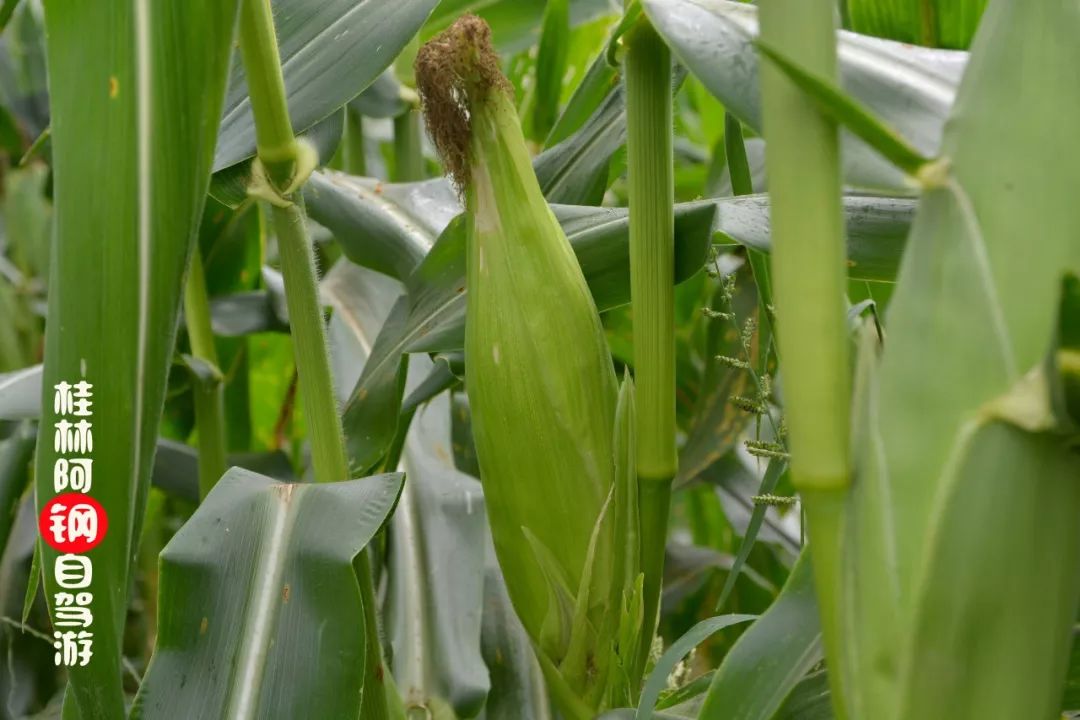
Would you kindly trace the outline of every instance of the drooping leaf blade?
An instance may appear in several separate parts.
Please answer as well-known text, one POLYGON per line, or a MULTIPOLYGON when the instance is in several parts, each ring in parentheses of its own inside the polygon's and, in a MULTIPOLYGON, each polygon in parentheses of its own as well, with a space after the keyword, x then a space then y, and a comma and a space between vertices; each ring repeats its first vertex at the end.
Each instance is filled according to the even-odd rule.
MULTIPOLYGON (((390 553, 388 564, 387 632, 394 649, 394 676, 407 701, 430 707, 441 702, 451 706, 460 718, 474 716, 484 705, 491 683, 481 653, 481 620, 485 581, 485 547, 488 530, 480 481, 459 471, 453 465, 450 431, 450 401, 445 393, 418 411, 405 442, 401 466, 410 479, 390 526, 390 553)), ((426 358, 415 358, 430 365, 426 358)))
MULTIPOLYGON (((453 221, 407 280, 408 297, 400 300, 392 320, 379 334, 373 354, 346 405, 343 419, 355 471, 370 468, 381 458, 394 434, 386 419, 395 417, 400 399, 400 357, 403 353, 456 351, 463 347, 465 294, 464 271, 464 238, 459 224, 453 221)), ((552 207, 569 239, 601 312, 629 301, 628 217, 624 209, 557 206, 552 207)), ((676 282, 687 279, 703 267, 705 249, 714 234, 768 252, 768 201, 761 195, 681 204, 675 209, 676 282)), ((893 277, 914 206, 910 201, 856 197, 848 200, 853 263, 852 273, 876 279, 893 277)))
MULTIPOLYGON (((943 128, 968 56, 965 52, 927 49, 841 31, 838 35, 838 57, 842 88, 895 129, 924 155, 935 156, 940 146, 943 128)), ((757 10, 753 5, 729 0, 642 0, 643 8, 675 54, 735 116, 759 133, 763 130, 759 86, 759 61, 752 46, 757 33, 757 10)), ((853 186, 911 193, 902 175, 862 142, 846 136, 843 151, 845 179, 853 186)))
MULTIPOLYGON (((292 126, 296 132, 305 131, 358 95, 384 71, 421 27, 438 0, 399 0, 391 3, 380 0, 335 0, 313 4, 300 0, 276 0, 273 7, 292 126)), ((215 173, 255 154, 255 134, 243 67, 238 52, 234 58, 213 166, 215 173)))
POLYGON ((779 68, 802 90, 814 100, 820 111, 854 134, 907 174, 914 177, 931 160, 910 145, 899 135, 848 95, 830 83, 799 66, 777 49, 759 41, 757 45, 762 54, 779 68))
POLYGON ((285 484, 235 467, 224 476, 162 553, 158 643, 132 712, 132 720, 155 720, 203 715, 210 717, 358 717, 366 642, 359 585, 352 562, 382 526, 397 501, 404 480, 399 473, 328 484, 285 484))

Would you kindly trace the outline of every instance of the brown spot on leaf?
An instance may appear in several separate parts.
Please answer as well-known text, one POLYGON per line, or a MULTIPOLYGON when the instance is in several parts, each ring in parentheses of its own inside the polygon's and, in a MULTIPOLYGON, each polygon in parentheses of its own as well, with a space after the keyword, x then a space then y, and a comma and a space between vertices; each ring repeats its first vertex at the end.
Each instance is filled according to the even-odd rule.
POLYGON ((282 595, 282 599, 284 603, 288 603, 290 598, 291 590, 291 586, 286 583, 283 588, 282 595))
POLYGON ((199 631, 200 636, 206 634, 208 627, 208 618, 204 616, 201 621, 199 631))
POLYGON ((114 99, 118 96, 119 90, 119 84, 118 80, 116 76, 109 76, 109 95, 110 99, 114 99))

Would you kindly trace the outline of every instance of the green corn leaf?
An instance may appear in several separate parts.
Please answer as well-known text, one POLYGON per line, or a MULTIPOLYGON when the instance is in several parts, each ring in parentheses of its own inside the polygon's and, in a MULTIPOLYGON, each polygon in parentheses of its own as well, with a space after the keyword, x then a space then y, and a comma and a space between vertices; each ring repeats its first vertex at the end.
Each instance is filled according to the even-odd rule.
POLYGON ((733 194, 737 196, 753 194, 753 184, 741 124, 735 116, 729 112, 724 112, 725 128, 724 135, 725 155, 733 194))
MULTIPOLYGON (((544 577, 547 591, 546 608, 538 630, 536 643, 541 652, 541 660, 547 659, 552 663, 565 655, 574 625, 575 596, 558 559, 528 527, 522 527, 521 531, 528 544, 536 565, 544 577)), ((547 680, 552 681, 550 673, 547 680)))
POLYGON ((650 720, 654 715, 655 705, 661 691, 666 687, 667 679, 677 664, 695 647, 717 632, 728 627, 756 619, 754 615, 733 614, 714 617, 703 621, 694 626, 668 648, 657 662, 647 679, 637 709, 636 720, 650 720))
MULTIPOLYGON (((436 0, 401 0, 389 3, 379 0, 334 0, 310 7, 302 0, 278 0, 272 3, 292 126, 297 133, 304 132, 337 110, 364 90, 389 66, 425 21, 436 4, 436 0), (327 52, 329 42, 335 51, 327 52)), ((255 154, 255 133, 243 66, 238 53, 234 59, 213 166, 215 172, 228 168, 255 154)))
POLYGON ((1077 599, 1078 498, 1073 490, 1080 469, 1060 438, 1046 432, 1029 432, 984 410, 1019 391, 1056 345, 1062 274, 1080 267, 1079 226, 1070 188, 1080 181, 1080 151, 1066 139, 1080 116, 1080 97, 1066 68, 1080 62, 1080 51, 1071 39, 1080 29, 1080 14, 1056 2, 1025 3, 1001 0, 987 9, 941 150, 949 168, 922 199, 887 317, 887 346, 879 369, 864 385, 857 477, 849 507, 846 601, 833 610, 847 620, 841 670, 849 687, 848 712, 859 717, 1050 717, 1057 711, 1077 599), (1043 609, 1021 628, 1009 619, 1034 605, 1043 609), (1040 229, 1037 238, 1019 248, 1014 238, 1030 229, 1034 217, 1040 229), (1000 48, 1024 46, 1022 65, 1000 48), (1010 527, 1008 548, 992 528, 1010 527), (1024 558, 1054 556, 1054 563, 1034 563, 1024 558), (858 658, 879 657, 876 671, 858 658))
MULTIPOLYGON (((622 85, 614 85, 603 101, 579 130, 566 139, 549 148, 534 159, 534 166, 544 194, 549 202, 570 204, 599 205, 607 188, 622 174, 621 166, 626 134, 626 109, 622 85)), ((685 71, 680 67, 675 67, 672 79, 672 93, 677 92, 685 78, 685 71)))
MULTIPOLYGON (((477 14, 491 27, 493 43, 500 52, 515 52, 526 50, 538 40, 547 3, 543 0, 489 0, 479 3, 474 0, 441 0, 421 32, 421 40, 425 42, 446 28, 463 13, 470 12, 477 14)), ((611 13, 612 9, 608 0, 569 0, 571 27, 611 13)))
MULTIPOLYGON (((755 543, 765 517, 768 506, 762 503, 755 503, 747 529, 745 533, 737 555, 727 576, 716 606, 717 611, 722 610, 735 584, 755 543)), ((768 495, 774 491, 779 480, 787 468, 787 462, 778 458, 773 458, 769 463, 760 485, 758 495, 768 495)))
MULTIPOLYGON (((409 477, 388 528, 389 549, 386 561, 387 595, 383 606, 387 638, 392 649, 392 672, 407 709, 415 713, 446 705, 461 717, 472 717, 482 708, 489 687, 488 672, 480 653, 481 617, 477 610, 483 599, 485 579, 484 552, 462 553, 462 548, 483 548, 487 538, 487 525, 479 482, 454 468, 449 397, 445 394, 425 397, 431 402, 417 409, 405 439, 399 466, 409 477)), ((334 310, 328 329, 333 374, 338 384, 338 397, 345 397, 371 352, 373 342, 400 292, 400 285, 384 275, 341 261, 322 280, 320 292, 334 310)), ((409 359, 414 376, 431 372, 432 365, 446 369, 448 363, 417 355, 409 359)), ((396 426, 397 417, 387 420, 396 426)))
POLYGON ((422 261, 450 220, 460 213, 461 208, 450 186, 442 179, 416 183, 393 184, 331 172, 315 172, 304 187, 305 204, 311 217, 334 233, 346 257, 355 263, 404 281, 422 261))
POLYGON ((3 2, 0 6, 0 33, 4 30, 14 14, 20 0, 3 0, 3 2))
POLYGON ((401 466, 409 478, 390 525, 390 553, 388 561, 387 632, 394 650, 392 671, 407 704, 427 705, 433 699, 448 703, 460 717, 473 717, 483 706, 491 683, 481 653, 481 616, 476 611, 483 601, 485 578, 483 547, 488 533, 480 482, 454 468, 450 444, 450 398, 443 394, 418 411, 405 442, 401 466))
POLYGON ((485 549, 487 565, 484 588, 481 646, 484 660, 489 670, 491 688, 485 706, 485 716, 491 720, 553 720, 554 716, 544 681, 533 648, 532 643, 514 612, 505 587, 505 583, 494 559, 494 551, 489 540, 485 549))
POLYGON ((402 412, 408 412, 427 402, 444 391, 459 386, 464 377, 464 356, 463 352, 439 353, 431 358, 434 364, 422 381, 413 387, 403 401, 402 412))
MULTIPOLYGON (((217 171, 213 176, 210 191, 215 200, 231 208, 236 208, 249 199, 249 190, 253 182, 252 170, 254 157, 249 157, 217 171)), ((318 159, 318 166, 325 166, 330 162, 341 143, 344 128, 345 110, 340 108, 297 135, 314 146, 318 159)))
POLYGON ((399 473, 329 484, 285 484, 235 467, 226 473, 195 514, 162 551, 160 563, 160 621, 156 649, 131 713, 132 720, 148 720, 197 716, 235 718, 357 717, 359 712, 365 638, 359 586, 352 561, 379 531, 398 499, 403 480, 399 473))
POLYGON ((1069 661, 1064 696, 1062 700, 1061 707, 1063 713, 1080 710, 1080 645, 1077 641, 1077 632, 1074 628, 1072 646, 1069 661))
POLYGON ((25 491, 30 485, 30 470, 36 437, 36 431, 30 422, 23 422, 16 427, 10 436, 0 442, 0 559, 4 558, 4 552, 11 534, 19 504, 25 491))
MULTIPOLYGON (((115 4, 110 12, 78 2, 49 3, 46 14, 55 204, 55 220, 43 386, 44 407, 53 408, 53 386, 60 382, 93 382, 93 496, 105 507, 109 521, 108 535, 89 555, 93 563, 94 657, 87 666, 69 669, 71 695, 83 717, 119 718, 124 715, 120 644, 130 588, 129 565, 138 540, 177 319, 181 278, 199 221, 209 178, 215 130, 222 106, 237 3, 197 0, 182 7, 154 0, 115 4)), ((43 503, 53 496, 54 432, 52 414, 41 423, 36 477, 38 501, 43 503)), ((45 586, 51 597, 54 550, 44 548, 45 586)))
MULTIPOLYGON (((968 53, 926 49, 844 32, 838 34, 838 57, 842 87, 872 112, 893 127, 923 155, 937 155, 945 123, 968 53)), ((757 8, 751 4, 721 0, 642 0, 643 9, 681 62, 718 98, 728 110, 759 134, 763 131, 759 85, 759 64, 752 46, 758 31, 757 8)), ((854 186, 878 190, 912 192, 903 175, 862 142, 846 136, 842 156, 846 181, 854 186)))
MULTIPOLYGON (((391 443, 400 397, 402 353, 454 351, 463 348, 464 322, 464 239, 461 226, 453 221, 407 280, 408 298, 402 298, 375 342, 373 357, 353 390, 345 408, 344 425, 355 471, 374 467, 391 443)), ((628 218, 625 210, 568 206, 552 207, 574 249, 598 307, 603 310, 626 303, 629 298, 628 218)), ((675 208, 676 281, 685 280, 700 269, 710 235, 715 232, 731 241, 768 253, 768 200, 763 195, 681 204, 675 208)), ((854 197, 847 200, 852 277, 891 279, 895 273, 915 205, 908 200, 854 197)), ((343 202, 345 210, 333 210, 342 219, 371 207, 342 193, 331 198, 322 191, 310 201, 315 205, 343 202)), ((419 247, 424 241, 420 229, 391 208, 396 229, 419 247)), ((338 236, 354 232, 361 238, 361 224, 337 224, 338 236)), ((438 203, 424 204, 431 194, 422 192, 418 207, 430 207, 435 215, 445 212, 438 203)))
POLYGON ((552 0, 546 3, 537 55, 531 132, 534 139, 541 139, 548 135, 557 118, 569 50, 570 18, 569 0, 552 0))
POLYGON ((625 50, 623 38, 638 22, 641 16, 642 10, 639 0, 628 0, 624 4, 623 14, 618 23, 613 29, 603 52, 603 57, 606 63, 614 68, 622 65, 622 59, 621 55, 625 50))
POLYGON ((813 588, 813 575, 807 550, 802 552, 778 598, 736 642, 713 677, 701 710, 701 717, 711 720, 771 720, 806 673, 822 659, 821 637, 817 603, 813 588))
POLYGON ((545 148, 549 148, 565 140, 584 126, 610 94, 621 93, 618 69, 609 64, 604 56, 600 54, 590 65, 584 77, 573 93, 544 143, 545 148))
POLYGON ((1080 522, 1076 521, 1080 505, 1080 462, 1052 436, 1031 434, 1004 423, 994 423, 974 431, 961 450, 951 473, 941 479, 949 491, 938 511, 936 532, 915 603, 911 653, 901 672, 898 717, 942 718, 971 717, 1054 717, 1059 710, 1080 587, 1080 522), (1030 562, 1024 558, 1047 557, 1053 552, 1053 563, 1030 562), (1023 624, 1012 620, 1026 613, 1023 624), (962 660, 965 672, 955 672, 962 660), (1038 602, 1039 613, 1030 610, 1038 602))
POLYGON ((359 95, 348 103, 347 107, 366 117, 375 118, 394 118, 411 109, 411 105, 403 98, 411 91, 402 86, 392 68, 383 72, 359 95))
MULTIPOLYGON (((900 266, 910 228, 915 216, 916 203, 908 199, 857 195, 846 195, 843 199, 846 226, 848 277, 853 280, 894 282, 900 266)), ((764 194, 716 200, 719 214, 716 230, 721 238, 767 254, 771 253, 772 247, 768 197, 764 194)))
MULTIPOLYGON (((632 592, 640 574, 639 540, 637 536, 638 520, 638 503, 636 461, 635 410, 632 378, 627 370, 620 385, 615 421, 614 435, 615 493, 614 499, 615 537, 625 538, 625 547, 615 555, 612 588, 612 596, 609 600, 611 607, 619 607, 627 594, 632 592)), ((625 648, 625 642, 620 646, 620 655, 625 658, 635 657, 633 649, 625 648)))
POLYGON ((797 684, 781 708, 774 716, 774 720, 836 720, 832 709, 829 691, 827 673, 822 669, 809 674, 797 684))
POLYGON ((0 374, 0 420, 36 419, 40 416, 42 379, 43 366, 35 365, 7 373, 0 374))
POLYGON ((814 100, 821 112, 849 130, 910 176, 917 177, 921 171, 931 160, 909 145, 904 139, 856 101, 829 82, 805 70, 787 58, 782 53, 759 40, 756 47, 785 73, 787 77, 814 100))
MULTIPOLYGON (((198 451, 190 445, 159 437, 151 477, 152 485, 171 497, 196 505, 200 499, 198 479, 198 451)), ((284 482, 294 482, 298 480, 288 457, 282 451, 233 453, 227 456, 226 466, 242 468, 284 482)))
POLYGON ((966 49, 974 35, 983 11, 987 4, 987 0, 931 0, 915 3, 904 0, 840 0, 846 27, 857 32, 930 47, 966 49))
POLYGON ((27 585, 23 600, 21 614, 21 622, 25 625, 31 614, 38 594, 42 577, 42 545, 39 543, 34 543, 30 569, 28 575, 27 585))

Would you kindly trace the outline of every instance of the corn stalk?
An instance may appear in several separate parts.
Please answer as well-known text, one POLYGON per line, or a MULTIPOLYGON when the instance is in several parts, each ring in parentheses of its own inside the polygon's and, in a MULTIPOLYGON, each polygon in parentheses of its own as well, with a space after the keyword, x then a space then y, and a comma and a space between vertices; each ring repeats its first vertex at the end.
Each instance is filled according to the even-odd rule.
MULTIPOLYGON (((783 360, 783 383, 793 479, 803 497, 808 519, 817 591, 821 600, 824 639, 831 658, 839 652, 839 618, 834 612, 841 568, 840 542, 843 502, 850 480, 848 433, 850 396, 847 333, 844 312, 846 273, 844 234, 840 198, 839 136, 835 124, 776 67, 762 67, 762 91, 771 203, 774 295, 777 308, 777 341, 783 360)), ((824 77, 836 77, 835 27, 831 0, 768 0, 760 5, 762 41, 784 49, 794 60, 824 77)), ((842 673, 831 673, 830 682, 835 697, 843 697, 842 673)))
MULTIPOLYGON (((278 239, 300 386, 312 447, 312 461, 317 482, 338 482, 349 478, 343 435, 333 390, 313 248, 307 232, 302 196, 299 192, 315 164, 314 151, 297 140, 290 121, 272 13, 269 0, 242 0, 239 25, 240 45, 247 74, 258 149, 252 195, 261 196, 272 205, 274 226, 278 239)), ((380 720, 389 717, 386 679, 379 635, 374 587, 367 552, 360 552, 355 559, 364 612, 367 643, 362 717, 380 720)))
POLYGON ((640 18, 624 37, 630 228, 631 297, 633 316, 638 492, 641 564, 644 575, 644 631, 634 675, 642 673, 652 635, 657 624, 672 483, 678 466, 675 440, 674 236, 674 176, 672 142, 671 53, 646 18, 640 18))

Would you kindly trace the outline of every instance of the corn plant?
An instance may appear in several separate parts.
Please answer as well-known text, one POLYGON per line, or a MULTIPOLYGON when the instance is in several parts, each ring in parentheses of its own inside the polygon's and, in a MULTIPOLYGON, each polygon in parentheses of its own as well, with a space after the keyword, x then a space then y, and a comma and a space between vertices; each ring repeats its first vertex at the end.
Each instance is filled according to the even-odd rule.
POLYGON ((493 0, 231 0, 220 2, 6 0, 0 17, 0 718, 577 720, 630 718, 920 720, 1064 718, 1080 714, 1080 655, 1073 638, 1080 588, 1080 232, 1069 191, 1079 183, 1078 0, 758 0, 493 0))

